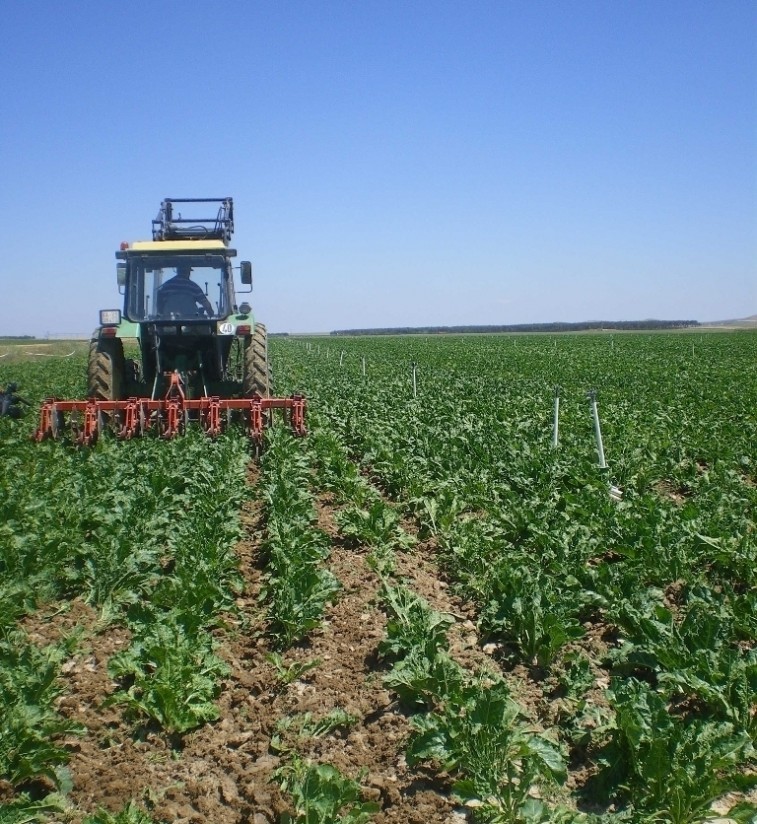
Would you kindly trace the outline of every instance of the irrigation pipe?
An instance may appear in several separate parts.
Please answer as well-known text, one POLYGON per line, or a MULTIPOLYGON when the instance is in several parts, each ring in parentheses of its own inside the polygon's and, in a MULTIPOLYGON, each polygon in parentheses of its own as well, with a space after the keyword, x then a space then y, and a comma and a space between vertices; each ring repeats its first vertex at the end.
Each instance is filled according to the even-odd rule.
POLYGON ((30 356, 34 356, 56 358, 67 358, 72 356, 76 353, 73 351, 65 355, 59 355, 47 353, 32 353, 30 352, 24 353, 30 356))
POLYGON ((556 385, 555 389, 554 402, 553 425, 552 447, 557 447, 559 439, 559 416, 560 394, 560 387, 556 385))

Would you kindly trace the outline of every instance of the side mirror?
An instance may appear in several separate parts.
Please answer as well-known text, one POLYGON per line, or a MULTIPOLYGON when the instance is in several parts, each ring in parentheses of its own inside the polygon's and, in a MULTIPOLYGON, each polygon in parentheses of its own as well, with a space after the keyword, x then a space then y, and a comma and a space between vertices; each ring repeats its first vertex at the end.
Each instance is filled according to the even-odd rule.
POLYGON ((117 282, 119 287, 125 286, 126 282, 126 275, 127 267, 125 262, 117 262, 117 282))
POLYGON ((252 267, 250 261, 240 261, 240 274, 241 282, 246 285, 250 285, 252 282, 252 267))

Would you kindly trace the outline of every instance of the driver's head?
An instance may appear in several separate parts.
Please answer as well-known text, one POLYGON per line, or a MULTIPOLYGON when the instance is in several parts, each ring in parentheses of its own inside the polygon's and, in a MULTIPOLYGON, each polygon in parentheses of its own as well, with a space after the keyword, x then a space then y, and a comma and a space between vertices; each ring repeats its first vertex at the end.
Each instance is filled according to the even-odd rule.
POLYGON ((177 275, 181 277, 189 278, 192 270, 190 266, 186 265, 180 265, 176 267, 177 275))

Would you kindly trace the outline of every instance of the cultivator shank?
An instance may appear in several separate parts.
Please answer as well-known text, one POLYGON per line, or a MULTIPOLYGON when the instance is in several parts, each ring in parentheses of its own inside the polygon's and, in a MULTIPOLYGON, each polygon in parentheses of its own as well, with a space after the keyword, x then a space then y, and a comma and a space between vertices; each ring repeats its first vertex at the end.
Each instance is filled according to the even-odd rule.
POLYGON ((61 437, 65 431, 70 431, 76 444, 93 445, 106 427, 121 439, 130 439, 152 431, 165 439, 170 439, 182 433, 189 422, 196 422, 204 433, 212 438, 218 436, 230 421, 240 421, 248 435, 257 445, 261 444, 266 425, 272 422, 272 410, 281 409, 284 419, 296 435, 304 435, 306 400, 300 395, 278 398, 256 396, 249 398, 224 398, 209 396, 193 399, 186 398, 182 379, 178 372, 172 372, 168 391, 163 399, 133 398, 110 401, 92 399, 77 401, 46 400, 41 407, 39 426, 33 438, 38 441, 61 437))

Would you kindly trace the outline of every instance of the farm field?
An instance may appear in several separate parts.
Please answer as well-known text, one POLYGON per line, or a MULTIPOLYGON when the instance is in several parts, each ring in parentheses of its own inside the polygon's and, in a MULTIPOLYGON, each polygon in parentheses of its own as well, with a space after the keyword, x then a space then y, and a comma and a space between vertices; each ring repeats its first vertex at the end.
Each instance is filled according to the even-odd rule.
MULTIPOLYGON (((282 426, 271 430, 263 457, 253 461, 244 436, 231 430, 213 442, 192 431, 172 442, 102 440, 90 451, 59 442, 31 443, 36 416, 0 420, 0 823, 36 821, 94 824, 165 822, 424 822, 757 822, 757 586, 757 333, 271 339, 270 351, 277 394, 302 390, 309 398, 309 437, 297 441, 282 426), (599 469, 588 391, 595 390, 608 468, 599 469), (558 441, 554 443, 555 387, 560 397, 558 441)), ((79 397, 85 392, 86 355, 66 341, 41 358, 9 345, 0 349, 0 384, 12 381, 35 407, 44 396, 79 397)))

